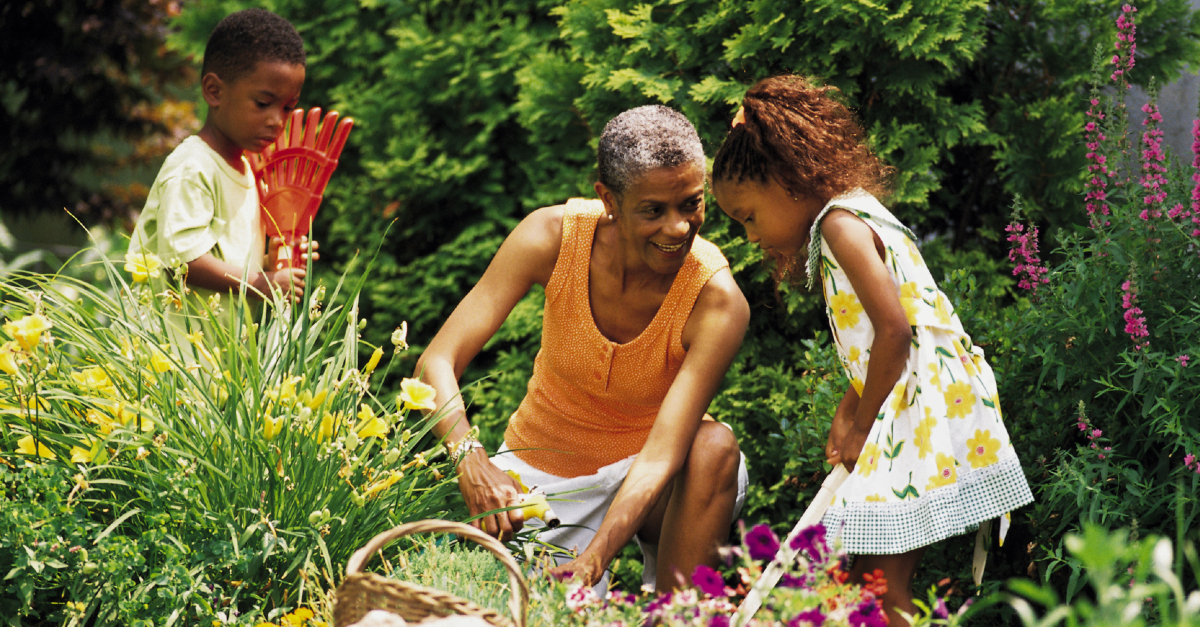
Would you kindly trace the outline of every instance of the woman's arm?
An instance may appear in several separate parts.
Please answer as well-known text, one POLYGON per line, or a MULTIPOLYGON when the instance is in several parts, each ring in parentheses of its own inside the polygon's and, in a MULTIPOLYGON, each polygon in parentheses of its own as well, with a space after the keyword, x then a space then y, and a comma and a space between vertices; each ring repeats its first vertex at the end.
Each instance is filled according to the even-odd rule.
MULTIPOLYGON (((827 448, 828 462, 835 465, 841 463, 852 471, 881 407, 903 373, 908 357, 912 333, 894 283, 883 260, 885 253, 882 243, 866 223, 846 210, 835 209, 826 216, 821 225, 821 231, 831 251, 850 281, 875 332, 862 393, 858 402, 844 398, 831 431, 831 441, 827 448)), ((852 388, 846 395, 856 394, 852 388)))
MULTIPOLYGON (((432 430, 452 446, 465 438, 470 428, 457 381, 469 363, 505 320, 515 305, 535 283, 545 286, 553 272, 561 243, 563 207, 539 209, 523 220, 505 240, 480 280, 455 309, 426 349, 417 363, 415 375, 435 388, 437 405, 444 415, 432 430)), ((458 465, 459 485, 471 515, 509 506, 518 493, 515 482, 491 463, 484 451, 476 449, 465 456, 458 465)), ((474 523, 487 533, 508 539, 521 522, 519 511, 512 510, 509 516, 493 515, 474 523)))
POLYGON ((708 406, 740 346, 749 320, 749 305, 727 268, 713 276, 702 290, 684 328, 683 339, 687 354, 681 367, 669 389, 645 444, 637 456, 595 536, 579 558, 552 571, 573 573, 590 586, 598 581, 603 571, 622 548, 643 526, 650 511, 663 495, 668 484, 683 467, 708 406))

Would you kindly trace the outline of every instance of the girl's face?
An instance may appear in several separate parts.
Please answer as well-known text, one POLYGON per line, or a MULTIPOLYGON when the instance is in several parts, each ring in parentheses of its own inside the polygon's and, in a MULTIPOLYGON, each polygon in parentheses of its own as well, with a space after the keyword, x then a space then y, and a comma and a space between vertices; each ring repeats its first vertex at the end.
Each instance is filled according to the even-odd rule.
POLYGON ((630 265, 647 266, 658 274, 673 275, 679 271, 705 218, 704 191, 705 172, 701 165, 692 163, 675 167, 654 169, 643 174, 619 197, 601 183, 596 183, 596 189, 610 214, 614 216, 623 244, 627 261, 630 265))
POLYGON ((722 211, 731 218, 744 226, 749 241, 757 244, 767 253, 784 258, 793 258, 806 247, 811 225, 824 205, 818 198, 810 196, 793 197, 784 187, 774 180, 764 183, 746 180, 741 182, 725 181, 714 183, 714 195, 722 211))

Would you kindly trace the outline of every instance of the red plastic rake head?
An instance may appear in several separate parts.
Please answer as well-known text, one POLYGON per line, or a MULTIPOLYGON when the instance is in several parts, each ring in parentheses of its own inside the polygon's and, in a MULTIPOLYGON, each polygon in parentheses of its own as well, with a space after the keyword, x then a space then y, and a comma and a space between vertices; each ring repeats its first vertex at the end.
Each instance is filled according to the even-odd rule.
POLYGON ((320 121, 321 108, 315 107, 308 111, 306 121, 303 109, 294 110, 286 127, 274 144, 267 146, 261 153, 249 155, 257 183, 267 236, 283 238, 292 254, 284 261, 289 267, 303 266, 297 240, 308 233, 328 182, 338 163, 338 159, 353 125, 352 118, 343 119, 338 125, 338 113, 332 110, 320 121))

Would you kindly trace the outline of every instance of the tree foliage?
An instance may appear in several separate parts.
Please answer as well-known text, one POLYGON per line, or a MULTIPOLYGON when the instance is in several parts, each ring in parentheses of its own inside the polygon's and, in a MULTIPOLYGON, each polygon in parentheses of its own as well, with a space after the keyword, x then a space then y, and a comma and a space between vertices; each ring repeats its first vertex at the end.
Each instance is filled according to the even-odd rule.
POLYGON ((0 209, 7 215, 25 215, 41 211, 60 211, 66 206, 87 222, 123 216, 144 202, 148 188, 137 174, 149 163, 155 163, 195 128, 194 105, 166 92, 193 79, 182 58, 165 47, 169 19, 179 13, 179 3, 144 0, 23 0, 0 5, 0 127, 6 149, 0 153, 0 209))

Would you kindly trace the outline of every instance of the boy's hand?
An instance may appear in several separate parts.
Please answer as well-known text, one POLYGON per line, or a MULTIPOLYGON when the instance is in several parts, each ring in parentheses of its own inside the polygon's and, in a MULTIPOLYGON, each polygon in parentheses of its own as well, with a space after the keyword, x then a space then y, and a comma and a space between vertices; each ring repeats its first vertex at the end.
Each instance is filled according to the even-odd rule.
POLYGON ((283 269, 294 264, 297 267, 302 268, 306 267, 309 258, 316 262, 320 257, 316 249, 320 246, 315 240, 311 240, 306 236, 302 236, 297 245, 299 252, 299 259, 293 260, 293 251, 281 237, 274 237, 269 240, 268 249, 268 259, 265 267, 277 270, 283 269))
POLYGON ((267 290, 262 290, 264 294, 277 289, 282 293, 282 299, 298 303, 303 297, 305 284, 306 270, 302 268, 287 268, 271 271, 264 271, 262 275, 268 285, 263 286, 267 290))

